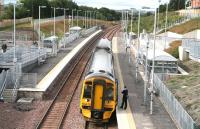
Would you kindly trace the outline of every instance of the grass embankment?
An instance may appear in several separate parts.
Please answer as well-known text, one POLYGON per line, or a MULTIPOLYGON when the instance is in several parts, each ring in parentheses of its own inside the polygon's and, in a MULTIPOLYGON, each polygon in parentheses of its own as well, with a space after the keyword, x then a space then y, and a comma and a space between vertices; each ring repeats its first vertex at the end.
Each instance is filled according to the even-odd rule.
POLYGON ((182 42, 179 40, 175 41, 174 41, 171 43, 169 48, 165 49, 165 53, 166 52, 170 54, 174 57, 178 59, 179 58, 179 54, 178 47, 181 46, 182 42))
MULTIPOLYGON (((41 24, 41 30, 45 35, 45 37, 52 35, 53 35, 53 31, 54 27, 53 29, 54 24, 53 21, 47 23, 41 24)), ((56 35, 59 37, 63 36, 64 28, 64 21, 57 21, 56 24, 56 35)), ((24 23, 18 24, 16 25, 16 29, 19 30, 32 31, 32 26, 30 22, 26 23, 24 23)), ((106 21, 98 20, 97 21, 97 25, 107 25, 105 26, 111 25, 114 23, 110 21, 106 21)), ((6 26, 8 27, 4 27, 0 28, 0 31, 12 31, 13 27, 14 26, 6 26)), ((67 19, 66 21, 66 31, 70 30, 69 29, 69 24, 67 19)), ((83 20, 79 20, 79 26, 83 28, 83 20)), ((93 21, 91 21, 92 24, 96 24, 96 21, 91 20, 93 21)), ((74 26, 78 24, 77 23, 75 19, 74 22, 74 26)))
POLYGON ((184 34, 197 29, 200 29, 200 18, 195 18, 197 19, 193 19, 184 23, 180 25, 175 26, 170 29, 169 30, 169 31, 181 34, 184 34))
POLYGON ((165 83, 179 101, 183 106, 196 122, 200 127, 200 124, 200 85, 200 63, 190 60, 182 63, 183 66, 188 70, 189 74, 190 75, 175 76, 171 78, 167 81, 165 83))
MULTIPOLYGON (((141 33, 144 28, 146 31, 151 33, 152 32, 153 32, 154 19, 154 15, 149 15, 151 16, 141 16, 140 31, 141 33)), ((176 12, 169 12, 168 15, 168 23, 172 23, 181 18, 183 18, 176 12)), ((158 26, 160 27, 165 25, 165 13, 160 13, 159 16, 159 24, 158 26)), ((137 34, 138 30, 138 22, 139 21, 135 20, 133 22, 133 32, 136 32, 137 34)), ((131 28, 131 24, 129 24, 129 31, 131 28)))

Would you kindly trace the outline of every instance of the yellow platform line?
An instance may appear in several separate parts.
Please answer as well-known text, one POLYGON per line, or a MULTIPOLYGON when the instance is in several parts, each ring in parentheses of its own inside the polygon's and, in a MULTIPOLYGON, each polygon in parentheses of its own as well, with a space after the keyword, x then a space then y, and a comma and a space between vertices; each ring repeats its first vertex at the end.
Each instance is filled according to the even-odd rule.
MULTIPOLYGON (((121 129, 136 129, 136 127, 132 112, 130 108, 129 102, 128 101, 127 108, 128 109, 124 110, 116 109, 117 113, 116 115, 117 115, 118 128, 121 129)), ((121 73, 120 65, 119 64, 119 60, 117 55, 118 51, 117 46, 117 37, 114 37, 112 41, 113 50, 114 56, 116 60, 115 62, 116 62, 118 76, 119 84, 119 90, 121 91, 123 88, 124 84, 123 79, 121 73)), ((120 94, 119 95, 122 99, 122 94, 120 94)))

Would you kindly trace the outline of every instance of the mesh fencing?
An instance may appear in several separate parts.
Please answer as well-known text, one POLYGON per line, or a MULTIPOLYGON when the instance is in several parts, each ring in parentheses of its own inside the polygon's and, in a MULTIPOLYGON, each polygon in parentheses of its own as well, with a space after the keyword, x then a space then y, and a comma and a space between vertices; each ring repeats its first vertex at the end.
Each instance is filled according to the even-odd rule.
POLYGON ((182 106, 174 96, 170 90, 169 92, 169 90, 162 81, 159 77, 159 76, 164 79, 165 78, 167 78, 167 76, 163 77, 161 73, 160 75, 155 74, 154 77, 154 86, 159 90, 159 94, 165 106, 165 107, 176 122, 181 129, 199 129, 196 125, 194 121, 191 117, 182 106))

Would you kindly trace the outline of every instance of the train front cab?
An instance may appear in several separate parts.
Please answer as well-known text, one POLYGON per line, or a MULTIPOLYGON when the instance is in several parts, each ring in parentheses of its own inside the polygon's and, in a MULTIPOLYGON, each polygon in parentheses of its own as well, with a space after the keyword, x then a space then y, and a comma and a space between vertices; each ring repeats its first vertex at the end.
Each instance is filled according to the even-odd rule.
POLYGON ((115 110, 117 103, 117 89, 115 81, 112 81, 112 80, 99 77, 100 78, 91 78, 84 81, 83 86, 80 106, 82 114, 86 120, 86 121, 99 122, 108 122, 112 114, 115 110))

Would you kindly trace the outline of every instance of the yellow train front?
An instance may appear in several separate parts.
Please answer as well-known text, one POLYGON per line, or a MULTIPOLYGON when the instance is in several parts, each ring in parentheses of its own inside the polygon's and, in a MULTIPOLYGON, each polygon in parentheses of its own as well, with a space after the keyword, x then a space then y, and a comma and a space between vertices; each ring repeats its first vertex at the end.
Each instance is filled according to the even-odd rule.
POLYGON ((81 112, 84 117, 86 121, 99 122, 108 122, 112 115, 115 110, 117 103, 117 85, 116 80, 114 76, 113 59, 111 48, 111 43, 109 40, 105 39, 101 39, 98 44, 93 54, 93 55, 90 67, 88 72, 83 83, 80 105, 81 112))

